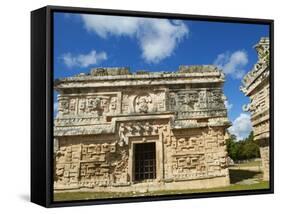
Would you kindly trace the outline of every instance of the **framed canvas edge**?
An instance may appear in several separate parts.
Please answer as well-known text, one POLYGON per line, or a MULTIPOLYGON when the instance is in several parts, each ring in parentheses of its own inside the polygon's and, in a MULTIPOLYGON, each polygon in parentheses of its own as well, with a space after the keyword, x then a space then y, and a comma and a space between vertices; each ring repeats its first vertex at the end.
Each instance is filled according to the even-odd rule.
POLYGON ((46 173, 47 172, 46 163, 46 152, 45 148, 47 144, 46 137, 46 123, 45 118, 47 102, 47 97, 45 92, 46 78, 38 74, 37 69, 47 74, 46 63, 46 19, 47 11, 45 7, 31 12, 31 41, 30 45, 31 53, 31 74, 30 76, 31 86, 30 90, 31 94, 31 110, 30 114, 31 116, 30 120, 31 130, 30 167, 31 167, 30 174, 31 178, 30 183, 30 201, 43 206, 47 206, 46 202, 47 196, 47 189, 46 180, 48 180, 46 173), (43 117, 42 120, 35 120, 39 117, 43 117), (40 144, 37 143, 39 140, 40 144))
MULTIPOLYGON (((46 77, 45 75, 46 85, 45 93, 46 99, 46 110, 45 114, 46 118, 46 143, 44 144, 46 151, 46 162, 45 164, 46 178, 45 188, 46 186, 45 203, 39 204, 47 207, 54 207, 73 206, 106 204, 127 203, 169 200, 190 199, 216 197, 242 196, 247 195, 253 195, 270 194, 274 193, 274 20, 270 19, 259 19, 234 17, 214 16, 165 13, 141 11, 118 10, 93 8, 54 6, 50 5, 37 10, 46 10, 46 39, 45 43, 46 47, 46 77), (53 157, 53 104, 53 20, 52 16, 54 12, 59 12, 82 13, 127 16, 138 16, 156 18, 173 18, 188 19, 206 21, 238 23, 261 24, 269 25, 270 29, 270 78, 270 182, 270 189, 250 190, 233 191, 223 192, 195 193, 192 194, 176 195, 150 196, 125 198, 105 199, 86 200, 76 201, 77 200, 57 202, 53 201, 53 157)), ((33 174, 34 170, 30 173, 33 174)))

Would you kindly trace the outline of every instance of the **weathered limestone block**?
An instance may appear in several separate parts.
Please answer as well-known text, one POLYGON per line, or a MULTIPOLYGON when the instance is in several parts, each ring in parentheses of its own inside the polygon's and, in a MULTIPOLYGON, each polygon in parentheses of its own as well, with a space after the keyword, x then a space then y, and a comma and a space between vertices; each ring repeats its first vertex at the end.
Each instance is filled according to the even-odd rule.
POLYGON ((265 180, 269 180, 270 176, 269 178, 270 163, 269 158, 270 153, 269 150, 269 146, 263 146, 265 147, 260 147, 260 152, 262 161, 263 173, 264 171, 263 175, 263 179, 265 180))
POLYGON ((206 128, 202 130, 200 129, 189 130, 187 135, 184 131, 175 131, 171 137, 171 144, 166 144, 166 153, 170 160, 167 160, 167 163, 172 162, 172 170, 169 170, 170 165, 167 165, 166 175, 165 176, 170 179, 175 179, 186 180, 199 178, 207 178, 219 176, 228 176, 228 170, 226 166, 227 157, 227 153, 224 138, 224 131, 218 130, 208 129, 206 128))
POLYGON ((251 71, 243 78, 243 86, 241 86, 241 89, 246 96, 250 97, 250 103, 244 106, 244 110, 251 112, 251 119, 253 127, 254 136, 254 140, 260 145, 260 152, 262 160, 263 171, 264 175, 264 180, 269 180, 269 155, 270 123, 270 99, 270 92, 269 77, 270 73, 269 60, 270 47, 268 38, 261 38, 259 42, 255 47, 258 55, 258 60, 251 71))
POLYGON ((145 89, 140 89, 140 91, 136 93, 137 92, 131 91, 124 91, 124 93, 122 93, 122 113, 129 114, 145 113, 154 112, 166 111, 166 101, 165 99, 166 95, 165 90, 152 91, 145 89))
POLYGON ((90 74, 94 76, 108 76, 125 75, 129 75, 131 74, 129 70, 129 68, 125 67, 118 67, 114 68, 96 68, 91 70, 90 74))
MULTIPOLYGON (((87 187, 116 185, 120 184, 120 185, 128 183, 128 160, 128 154, 125 148, 120 149, 116 142, 110 143, 96 143, 86 142, 82 144, 81 143, 73 145, 66 143, 61 143, 63 144, 57 152, 55 161, 56 165, 55 178, 55 187, 60 188, 64 188, 65 186, 69 186, 69 188, 87 187)), ((77 140, 83 141, 83 137, 77 140)))
POLYGON ((58 101, 59 105, 58 112, 54 122, 55 147, 54 152, 54 188, 58 191, 83 188, 88 188, 97 191, 139 191, 145 188, 149 190, 176 189, 199 187, 206 188, 229 185, 229 176, 226 162, 227 156, 225 144, 225 131, 230 125, 224 104, 225 98, 222 89, 224 78, 222 71, 213 66, 182 66, 178 72, 140 72, 132 73, 126 68, 94 68, 89 75, 81 74, 55 81, 55 87, 59 94, 58 101))

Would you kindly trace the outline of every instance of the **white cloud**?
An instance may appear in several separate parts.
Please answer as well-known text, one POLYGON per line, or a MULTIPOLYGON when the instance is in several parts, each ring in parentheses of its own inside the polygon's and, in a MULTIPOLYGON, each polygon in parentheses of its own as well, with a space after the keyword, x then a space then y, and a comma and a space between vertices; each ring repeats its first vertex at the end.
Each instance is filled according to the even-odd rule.
POLYGON ((139 45, 142 52, 142 58, 147 62, 152 63, 156 63, 170 56, 171 56, 177 45, 185 36, 187 36, 189 31, 187 26, 183 22, 179 20, 171 21, 164 19, 141 18, 131 17, 117 17, 113 16, 93 15, 81 15, 85 28, 90 32, 94 32, 101 37, 105 39, 110 35, 121 36, 126 36, 137 39, 139 45))
POLYGON ((233 105, 234 104, 229 103, 228 100, 225 100, 224 103, 228 111, 230 111, 232 109, 233 105))
POLYGON ((218 55, 213 64, 217 65, 219 68, 223 69, 224 73, 227 74, 232 75, 232 77, 239 79, 240 79, 245 75, 246 71, 243 69, 246 64, 247 66, 248 60, 248 56, 246 52, 242 50, 239 50, 232 53, 227 52, 218 55))
POLYGON ((94 50, 93 50, 87 54, 82 54, 74 55, 70 53, 66 53, 61 56, 61 58, 66 66, 70 68, 73 67, 87 67, 91 65, 95 65, 107 59, 107 54, 104 52, 103 51, 98 53, 94 50))
POLYGON ((139 26, 138 25, 141 19, 140 18, 126 17, 119 17, 100 15, 81 15, 85 28, 90 32, 94 32, 100 36, 100 37, 105 38, 109 35, 117 35, 132 36, 136 33, 137 29, 139 26))
POLYGON ((243 113, 241 113, 234 121, 232 126, 228 129, 230 133, 236 135, 237 139, 237 140, 241 140, 247 137, 252 130, 252 126, 250 118, 251 118, 249 114, 243 113))

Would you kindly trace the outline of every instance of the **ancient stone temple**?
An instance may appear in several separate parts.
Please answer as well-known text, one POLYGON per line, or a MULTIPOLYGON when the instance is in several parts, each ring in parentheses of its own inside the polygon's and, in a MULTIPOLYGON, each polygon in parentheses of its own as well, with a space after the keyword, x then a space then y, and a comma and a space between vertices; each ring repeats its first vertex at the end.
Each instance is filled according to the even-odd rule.
POLYGON ((246 96, 250 97, 250 103, 243 107, 245 111, 251 111, 251 119, 253 127, 254 136, 254 140, 260 145, 260 153, 261 155, 264 174, 264 180, 269 180, 269 149, 270 127, 270 100, 269 102, 270 95, 269 74, 270 76, 269 57, 270 52, 269 43, 269 38, 261 38, 259 42, 255 47, 258 55, 258 60, 251 71, 243 78, 243 85, 241 89, 246 96))
POLYGON ((82 73, 76 76, 66 78, 55 81, 54 85, 59 94, 58 99, 58 113, 54 121, 54 186, 55 190, 81 189, 86 188, 96 191, 145 191, 177 189, 206 188, 229 185, 229 173, 227 165, 227 154, 225 142, 226 134, 226 129, 230 126, 225 105, 225 97, 222 90, 224 79, 222 71, 213 66, 180 66, 179 71, 169 72, 148 72, 144 71, 130 72, 128 68, 95 68, 88 74, 82 73))

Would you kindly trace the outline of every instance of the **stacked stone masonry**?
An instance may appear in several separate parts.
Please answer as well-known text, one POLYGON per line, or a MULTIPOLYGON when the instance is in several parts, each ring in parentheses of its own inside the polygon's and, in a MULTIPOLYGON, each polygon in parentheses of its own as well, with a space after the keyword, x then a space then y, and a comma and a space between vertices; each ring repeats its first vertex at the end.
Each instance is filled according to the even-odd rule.
POLYGON ((205 188, 229 185, 229 174, 227 164, 227 154, 225 142, 226 136, 226 129, 230 126, 225 105, 225 97, 222 90, 224 79, 222 71, 213 66, 180 66, 179 71, 171 72, 153 72, 139 71, 132 74, 128 68, 95 68, 88 74, 81 73, 77 76, 56 80, 54 84, 58 94, 58 112, 54 121, 54 187, 56 191, 88 188, 97 191, 139 191, 148 190, 205 188), (150 143, 155 144, 155 161, 143 159, 144 166, 136 166, 136 145, 150 143), (143 179, 136 179, 136 167, 141 167, 143 179), (156 177, 150 178, 145 170, 152 170, 156 177), (146 163, 150 161, 154 168, 146 163))
POLYGON ((244 106, 244 110, 250 112, 254 135, 254 139, 260 146, 260 152, 261 156, 264 175, 264 180, 269 180, 269 167, 270 169, 269 162, 270 153, 269 155, 270 129, 270 65, 270 45, 269 38, 263 37, 255 47, 258 55, 258 60, 251 71, 243 78, 243 85, 241 89, 244 93, 244 94, 250 98, 250 102, 248 105, 244 106))

